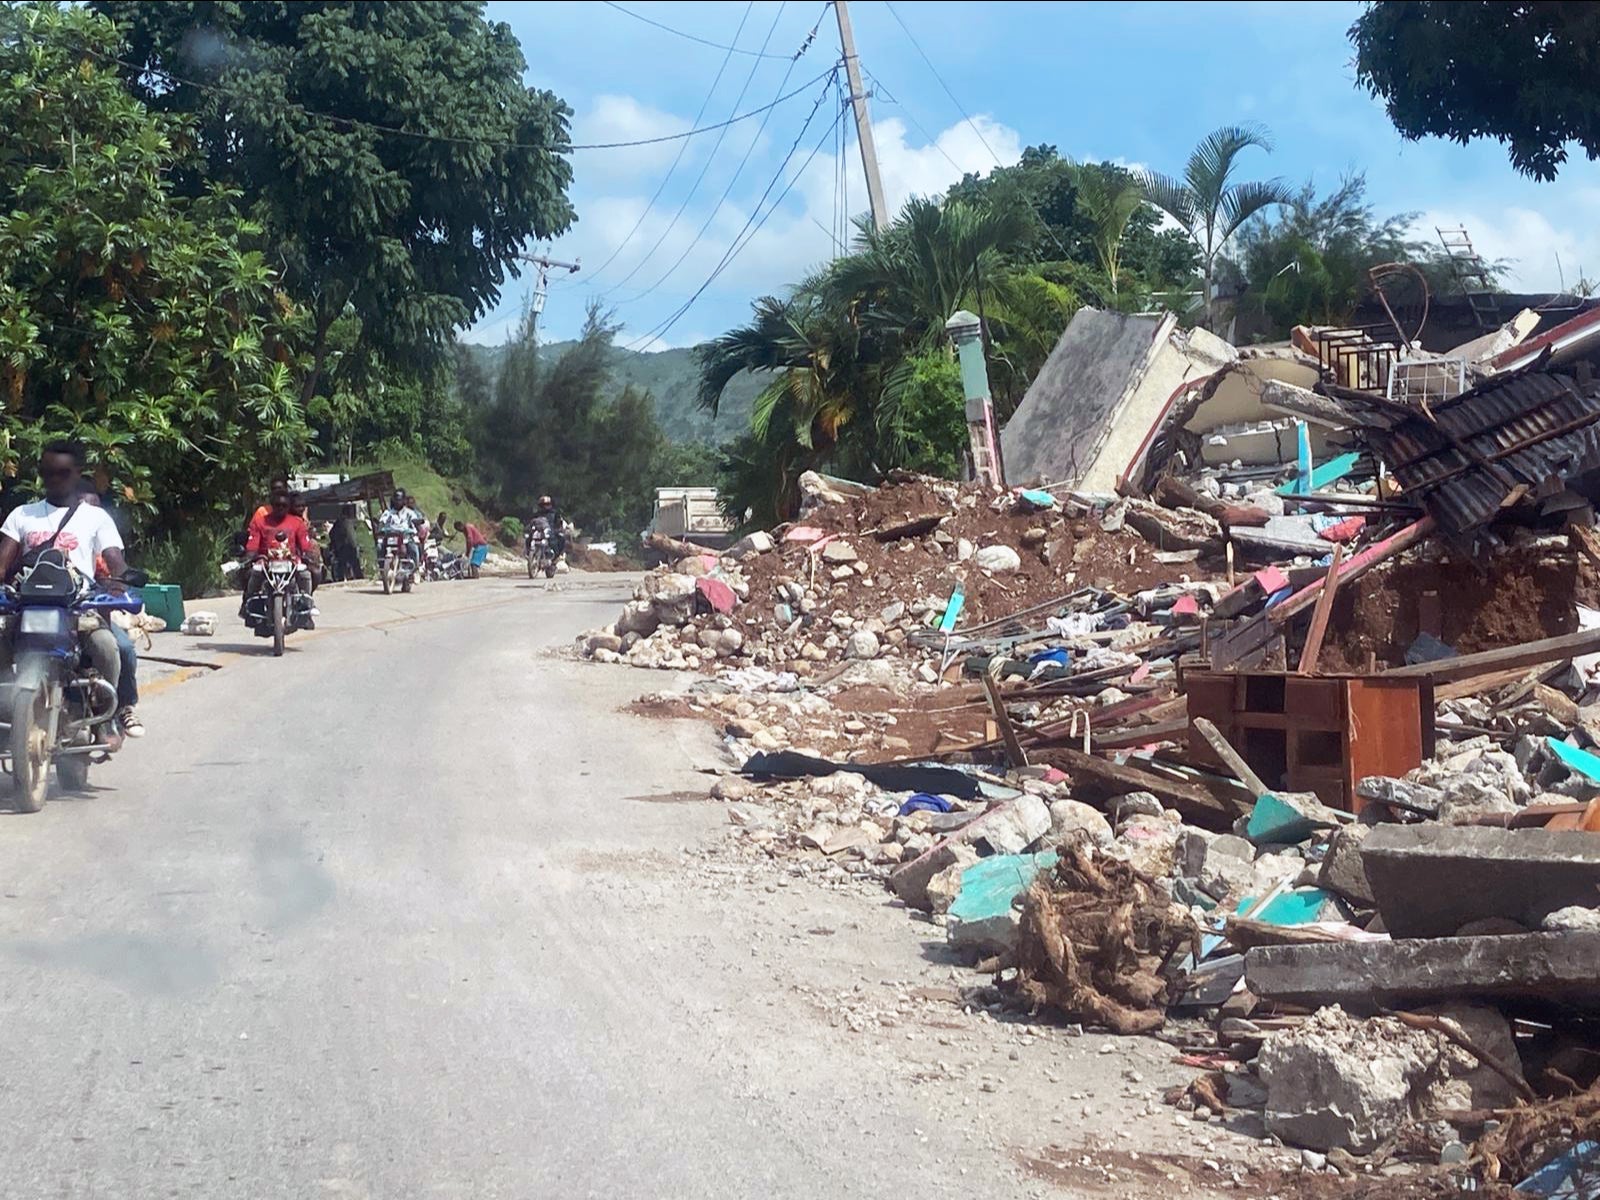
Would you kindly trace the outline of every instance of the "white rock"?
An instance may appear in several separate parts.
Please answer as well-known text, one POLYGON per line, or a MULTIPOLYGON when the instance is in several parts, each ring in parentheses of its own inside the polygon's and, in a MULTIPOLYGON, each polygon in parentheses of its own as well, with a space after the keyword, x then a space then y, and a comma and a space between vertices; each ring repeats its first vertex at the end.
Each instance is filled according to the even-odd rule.
POLYGON ((1009 546, 1001 544, 982 547, 973 554, 973 562, 981 569, 998 573, 1003 573, 1017 570, 1021 565, 1020 555, 1009 546))
POLYGON ((1556 932, 1600 929, 1600 908, 1580 906, 1569 906, 1550 913, 1542 920, 1541 927, 1544 931, 1556 932))
POLYGON ((853 659, 875 659, 880 651, 878 636, 867 630, 859 630, 851 634, 846 645, 846 656, 853 659))

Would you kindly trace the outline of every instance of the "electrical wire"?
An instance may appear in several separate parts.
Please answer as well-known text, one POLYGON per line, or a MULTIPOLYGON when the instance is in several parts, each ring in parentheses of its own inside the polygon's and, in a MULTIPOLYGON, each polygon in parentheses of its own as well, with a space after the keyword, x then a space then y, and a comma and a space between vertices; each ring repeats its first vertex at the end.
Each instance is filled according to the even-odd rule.
MULTIPOLYGON (((624 302, 631 304, 655 292, 673 275, 704 238, 741 177, 768 123, 765 117, 755 133, 717 201, 710 207, 707 217, 689 244, 668 269, 652 284, 638 295, 624 302)), ((815 41, 823 18, 829 10, 831 4, 824 4, 803 45, 802 53, 815 41)), ((796 63, 791 63, 778 85, 779 92, 785 87, 796 63)), ((838 75, 836 65, 834 75, 836 87, 838 75)), ((780 5, 779 16, 783 12, 780 5)))
MULTIPOLYGON (((679 144, 678 151, 650 199, 625 237, 621 240, 602 264, 587 277, 593 281, 612 264, 640 230, 681 163, 689 145, 686 140, 679 144)), ((723 56, 722 62, 691 124, 696 126, 704 115, 732 58, 732 47, 723 56)), ((754 0, 749 0, 733 40, 737 42, 753 8, 754 0)), ((626 282, 642 265, 642 259, 640 264, 612 289, 626 282)), ((743 89, 734 104, 735 111, 744 94, 743 89)), ((660 242, 648 252, 653 254, 660 242)), ((719 132, 718 145, 724 135, 719 132)))
MULTIPOLYGON (((379 134, 445 144, 482 146, 498 149, 540 150, 560 154, 587 151, 622 149, 654 145, 681 140, 717 131, 763 114, 808 91, 812 85, 831 75, 831 67, 766 105, 737 115, 725 121, 673 134, 626 141, 591 143, 528 143, 489 138, 434 134, 313 110, 295 103, 283 103, 279 112, 291 112, 308 119, 324 121, 345 128, 360 129, 379 134)), ((179 85, 235 99, 242 97, 237 90, 176 75, 166 69, 133 62, 86 45, 80 45, 79 50, 91 56, 143 75, 157 75, 169 85, 179 85)))
MULTIPOLYGON (((666 335, 749 243, 775 211, 810 165, 834 131, 831 124, 763 216, 760 210, 793 158, 834 82, 839 67, 835 67, 833 76, 818 96, 805 122, 768 185, 743 226, 708 277, 677 310, 629 345, 628 349, 637 349, 666 335)), ((833 125, 843 119, 844 113, 842 109, 836 116, 833 125)))
POLYGON ((950 155, 935 136, 920 122, 912 111, 898 100, 887 88, 880 79, 864 68, 864 72, 873 85, 873 95, 898 109, 931 146, 939 152, 952 168, 964 175, 966 171, 950 155))
MULTIPOLYGON (((780 59, 791 56, 763 51, 754 51, 737 47, 737 36, 734 40, 735 45, 729 46, 723 45, 662 23, 638 13, 610 0, 603 0, 606 6, 653 27, 708 47, 758 58, 773 59, 780 59)), ((791 58, 798 58, 798 52, 791 58)))
POLYGON ((898 13, 891 0, 885 0, 885 6, 907 37, 911 44, 979 140, 994 160, 997 166, 1005 165, 951 89, 898 13))
MULTIPOLYGON (((602 299, 623 287, 640 272, 662 246, 680 221, 705 179, 726 136, 726 128, 720 132, 706 156, 699 173, 669 222, 646 253, 637 261, 624 277, 605 290, 602 299)), ((731 107, 736 113, 763 62, 758 58, 752 61, 750 70, 731 107)), ((762 44, 763 51, 770 42, 787 4, 785 0, 778 9, 762 44)), ((736 45, 753 8, 754 0, 750 0, 732 42, 736 45)), ((776 90, 781 93, 797 61, 792 59, 782 81, 776 90)), ((648 294, 667 277, 663 276, 652 286, 625 303, 632 303, 648 294)))

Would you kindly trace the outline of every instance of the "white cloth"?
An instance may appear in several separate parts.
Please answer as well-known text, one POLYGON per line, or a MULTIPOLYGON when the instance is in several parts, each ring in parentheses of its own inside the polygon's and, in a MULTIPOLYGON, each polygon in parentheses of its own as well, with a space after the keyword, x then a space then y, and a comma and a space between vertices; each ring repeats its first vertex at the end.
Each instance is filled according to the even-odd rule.
MULTIPOLYGON (((115 524, 103 508, 82 502, 54 542, 54 547, 64 552, 73 568, 87 578, 95 578, 95 558, 109 549, 121 550, 124 544, 115 524)), ((0 536, 8 537, 22 545, 25 552, 47 542, 60 526, 68 508, 42 501, 15 508, 0 526, 0 536)))

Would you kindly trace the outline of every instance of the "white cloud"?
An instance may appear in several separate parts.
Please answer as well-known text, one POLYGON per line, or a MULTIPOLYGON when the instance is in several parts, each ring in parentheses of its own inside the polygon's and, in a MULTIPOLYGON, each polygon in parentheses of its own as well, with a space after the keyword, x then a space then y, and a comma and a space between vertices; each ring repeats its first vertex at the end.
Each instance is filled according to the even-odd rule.
MULTIPOLYGON (((596 97, 590 110, 573 118, 572 141, 576 144, 597 144, 640 141, 683 133, 691 127, 685 119, 647 105, 629 94, 603 94, 596 97)), ((634 178, 667 170, 682 147, 678 140, 622 149, 581 151, 575 155, 574 174, 585 184, 634 178)))

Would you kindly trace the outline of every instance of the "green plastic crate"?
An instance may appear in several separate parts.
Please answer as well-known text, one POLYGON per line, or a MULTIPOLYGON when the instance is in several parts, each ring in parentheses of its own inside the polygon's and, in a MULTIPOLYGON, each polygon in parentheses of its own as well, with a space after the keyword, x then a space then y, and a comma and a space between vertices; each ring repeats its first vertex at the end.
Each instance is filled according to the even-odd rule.
POLYGON ((176 630, 181 626, 185 618, 184 604, 181 589, 178 585, 149 584, 140 590, 145 612, 161 618, 165 623, 168 630, 176 630))

